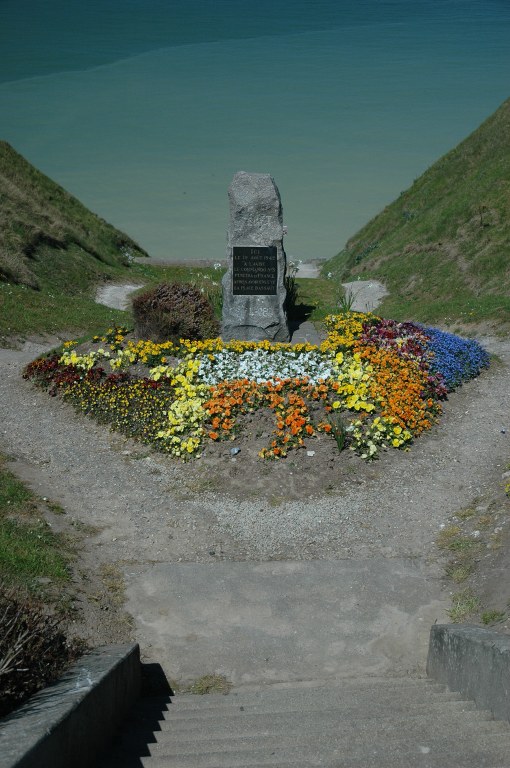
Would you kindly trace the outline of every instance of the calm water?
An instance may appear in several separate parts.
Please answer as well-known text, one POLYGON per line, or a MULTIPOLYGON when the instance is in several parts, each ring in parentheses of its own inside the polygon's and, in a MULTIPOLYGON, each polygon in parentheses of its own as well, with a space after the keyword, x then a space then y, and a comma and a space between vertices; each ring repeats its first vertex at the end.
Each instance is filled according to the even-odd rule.
POLYGON ((341 248, 348 237, 403 190, 433 162, 471 132, 510 95, 510 2, 492 0, 130 0, 0 0, 0 136, 99 214, 130 234, 155 257, 171 260, 224 258, 228 215, 227 188, 236 170, 272 173, 280 190, 288 232, 285 249, 292 258, 329 258, 341 248))

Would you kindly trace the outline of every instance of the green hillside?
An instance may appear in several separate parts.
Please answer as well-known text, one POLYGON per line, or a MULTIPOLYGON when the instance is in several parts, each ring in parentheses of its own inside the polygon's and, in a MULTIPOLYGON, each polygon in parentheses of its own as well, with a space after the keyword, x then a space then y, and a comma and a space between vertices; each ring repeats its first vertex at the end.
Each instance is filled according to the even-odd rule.
POLYGON ((390 294, 380 309, 382 314, 400 319, 412 319, 442 323, 483 323, 488 321, 500 325, 510 323, 510 98, 469 137, 437 162, 393 202, 349 240, 344 250, 323 266, 323 276, 331 272, 335 281, 376 278, 386 285, 390 294))
POLYGON ((0 280, 23 284, 38 290, 49 284, 54 288, 60 285, 69 287, 79 272, 81 286, 85 278, 94 279, 112 267, 127 265, 129 254, 139 256, 146 255, 136 243, 91 212, 67 192, 36 169, 5 142, 0 142, 0 280))
POLYGON ((103 326, 116 319, 115 313, 95 304, 93 297, 96 284, 111 279, 128 279, 134 257, 148 256, 133 240, 90 211, 66 191, 35 168, 5 142, 0 142, 0 343, 34 332, 52 333, 63 329, 82 330, 103 326))

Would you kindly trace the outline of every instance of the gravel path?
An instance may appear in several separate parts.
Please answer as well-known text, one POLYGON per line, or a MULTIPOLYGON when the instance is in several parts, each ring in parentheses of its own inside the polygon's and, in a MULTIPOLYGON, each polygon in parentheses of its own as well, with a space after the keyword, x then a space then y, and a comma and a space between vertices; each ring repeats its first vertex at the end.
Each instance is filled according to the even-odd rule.
POLYGON ((378 553, 389 556, 425 553, 446 517, 499 485, 510 454, 508 439, 510 430, 509 341, 491 341, 491 348, 502 360, 451 396, 439 425, 431 433, 417 440, 409 453, 391 451, 369 466, 347 452, 337 459, 347 465, 340 487, 321 487, 311 481, 321 468, 310 458, 307 470, 297 469, 292 460, 270 463, 251 463, 240 454, 236 461, 226 457, 210 464, 206 458, 189 465, 179 464, 104 429, 20 378, 22 367, 40 351, 34 344, 24 351, 0 350, 0 447, 17 461, 16 469, 41 493, 61 503, 70 514, 101 528, 97 541, 107 558, 133 558, 137 560, 210 560, 212 551, 223 558, 242 559, 281 557, 303 558, 360 556, 378 553))

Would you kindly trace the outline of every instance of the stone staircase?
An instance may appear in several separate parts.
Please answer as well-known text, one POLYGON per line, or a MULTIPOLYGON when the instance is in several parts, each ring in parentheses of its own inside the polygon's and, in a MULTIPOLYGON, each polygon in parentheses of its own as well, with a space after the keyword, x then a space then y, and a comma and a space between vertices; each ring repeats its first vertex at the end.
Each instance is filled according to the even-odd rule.
POLYGON ((510 728, 442 686, 424 679, 398 678, 341 679, 331 683, 319 682, 280 684, 235 689, 228 695, 193 696, 189 695, 163 696, 141 699, 101 768, 249 768, 272 766, 351 768, 503 768, 510 766, 510 728))

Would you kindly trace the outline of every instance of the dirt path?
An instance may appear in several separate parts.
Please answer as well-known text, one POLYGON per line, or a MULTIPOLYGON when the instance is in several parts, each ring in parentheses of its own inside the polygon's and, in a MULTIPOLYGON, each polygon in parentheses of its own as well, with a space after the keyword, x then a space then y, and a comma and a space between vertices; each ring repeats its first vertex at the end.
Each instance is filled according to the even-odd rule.
POLYGON ((374 280, 368 281, 357 280, 352 282, 342 284, 345 290, 345 295, 347 300, 352 302, 352 310, 360 312, 372 312, 379 306, 382 300, 388 293, 384 285, 379 282, 374 280))
POLYGON ((229 557, 314 556, 341 556, 379 551, 404 553, 421 552, 446 515, 499 484, 509 458, 508 436, 510 431, 509 342, 492 340, 491 347, 502 361, 451 395, 440 423, 428 434, 419 438, 408 453, 390 451, 370 465, 348 452, 336 453, 331 439, 324 436, 309 443, 313 456, 302 450, 280 462, 263 462, 256 457, 256 450, 243 450, 233 459, 229 443, 211 444, 202 459, 182 465, 101 427, 21 379, 22 366, 35 356, 38 346, 31 344, 27 353, 0 349, 0 408, 2 449, 26 465, 45 491, 71 511, 82 511, 88 522, 105 527, 99 539, 104 547, 114 534, 116 546, 173 559, 201 559, 217 539, 225 538, 229 557), (168 515, 177 531, 172 539, 155 541, 168 515), (193 528, 193 535, 186 535, 187 526, 193 528))
POLYGON ((142 284, 109 284, 99 287, 96 293, 96 302, 107 306, 116 309, 124 310, 128 307, 130 294, 142 287, 142 284))

